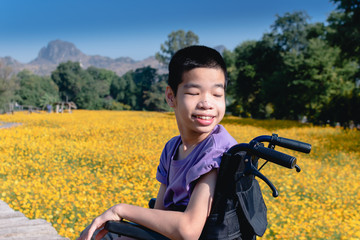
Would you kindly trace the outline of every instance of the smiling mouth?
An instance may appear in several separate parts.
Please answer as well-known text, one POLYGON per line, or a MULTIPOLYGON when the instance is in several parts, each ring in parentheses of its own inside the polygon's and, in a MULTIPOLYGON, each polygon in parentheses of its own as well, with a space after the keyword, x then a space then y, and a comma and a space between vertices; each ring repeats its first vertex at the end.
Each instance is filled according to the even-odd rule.
POLYGON ((206 120, 210 120, 214 118, 213 116, 198 116, 194 115, 194 117, 199 119, 206 120))

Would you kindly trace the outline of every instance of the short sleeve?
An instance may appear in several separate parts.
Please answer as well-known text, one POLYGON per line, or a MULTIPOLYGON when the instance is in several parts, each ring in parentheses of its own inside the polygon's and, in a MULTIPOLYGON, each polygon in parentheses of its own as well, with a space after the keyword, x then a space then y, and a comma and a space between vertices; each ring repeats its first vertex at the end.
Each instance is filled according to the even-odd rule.
POLYGON ((180 136, 176 136, 171 139, 166 143, 164 148, 160 157, 160 161, 157 169, 156 178, 159 182, 168 185, 168 173, 171 159, 171 155, 172 155, 174 150, 178 144, 181 139, 180 136))
POLYGON ((159 164, 157 168, 156 178, 160 183, 167 184, 167 176, 166 159, 166 148, 164 148, 161 155, 159 164))
POLYGON ((191 167, 188 172, 186 176, 186 187, 189 191, 191 187, 191 183, 198 179, 201 176, 209 172, 214 169, 218 169, 220 167, 221 159, 222 156, 224 152, 224 149, 209 149, 211 150, 207 152, 206 151, 202 157, 201 155, 201 160, 191 167))

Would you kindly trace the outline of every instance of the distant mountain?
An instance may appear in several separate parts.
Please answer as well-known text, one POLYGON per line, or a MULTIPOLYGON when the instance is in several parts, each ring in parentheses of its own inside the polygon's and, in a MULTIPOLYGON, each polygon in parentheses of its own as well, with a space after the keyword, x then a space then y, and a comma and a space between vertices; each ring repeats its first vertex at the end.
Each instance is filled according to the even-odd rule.
POLYGON ((130 70, 134 70, 138 68, 149 66, 158 70, 160 74, 166 72, 166 68, 159 63, 153 56, 140 61, 136 61, 128 57, 122 57, 114 59, 107 57, 97 55, 93 56, 87 55, 82 52, 72 43, 60 40, 55 40, 48 43, 48 45, 40 50, 36 59, 26 64, 21 63, 10 57, 6 57, 0 58, 1 63, 12 68, 14 72, 18 72, 24 69, 27 69, 38 75, 50 75, 60 63, 69 61, 80 62, 81 66, 86 69, 90 66, 107 69, 115 72, 120 76, 129 71, 130 70))
POLYGON ((34 65, 39 64, 39 65, 44 64, 57 64, 57 65, 62 62, 71 61, 80 61, 88 57, 78 49, 76 47, 73 43, 63 41, 59 40, 55 40, 48 43, 47 47, 43 47, 40 51, 37 58, 29 63, 34 65))
POLYGON ((8 66, 12 68, 12 69, 16 69, 22 67, 23 64, 19 62, 11 57, 7 56, 7 57, 0 58, 0 64, 3 64, 4 66, 8 66))
MULTIPOLYGON (((69 61, 80 62, 81 66, 85 69, 91 66, 107 69, 117 73, 120 76, 131 70, 148 66, 157 69, 159 74, 167 73, 167 67, 162 65, 152 56, 140 61, 136 61, 128 57, 121 57, 114 59, 98 55, 87 55, 80 51, 73 43, 60 40, 55 40, 48 43, 48 45, 40 50, 37 58, 26 64, 19 62, 11 57, 0 57, 0 64, 11 67, 14 72, 16 73, 22 70, 27 69, 37 75, 50 75, 52 71, 54 71, 60 63, 69 61)), ((213 48, 222 53, 225 48, 222 44, 213 48)))

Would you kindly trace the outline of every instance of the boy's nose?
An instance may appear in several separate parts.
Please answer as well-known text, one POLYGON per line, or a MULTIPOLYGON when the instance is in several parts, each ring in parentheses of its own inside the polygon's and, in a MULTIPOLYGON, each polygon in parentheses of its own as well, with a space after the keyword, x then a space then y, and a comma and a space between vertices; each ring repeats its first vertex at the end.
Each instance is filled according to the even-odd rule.
POLYGON ((198 107, 201 109, 212 109, 212 104, 210 103, 206 100, 203 100, 198 103, 198 107))

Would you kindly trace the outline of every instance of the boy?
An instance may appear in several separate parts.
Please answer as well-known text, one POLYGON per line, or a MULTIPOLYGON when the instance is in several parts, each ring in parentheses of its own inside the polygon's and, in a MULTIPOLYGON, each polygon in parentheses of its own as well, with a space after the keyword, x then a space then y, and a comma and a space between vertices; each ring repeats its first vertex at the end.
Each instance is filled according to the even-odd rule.
MULTIPOLYGON (((173 57, 169 65, 169 85, 166 90, 165 95, 167 103, 174 109, 176 119, 180 135, 171 139, 165 146, 161 156, 156 178, 161 183, 154 209, 148 209, 125 204, 119 204, 112 207, 101 215, 93 220, 92 224, 83 232, 79 239, 84 240, 90 240, 95 230, 101 228, 106 221, 126 219, 147 227, 164 235, 171 239, 198 239, 209 215, 217 177, 217 171, 219 167, 222 154, 237 143, 219 123, 225 115, 225 90, 227 81, 225 64, 221 56, 216 50, 203 46, 191 46, 178 51, 173 57)), ((104 228, 97 234, 96 239, 100 239, 107 233, 104 228)))

